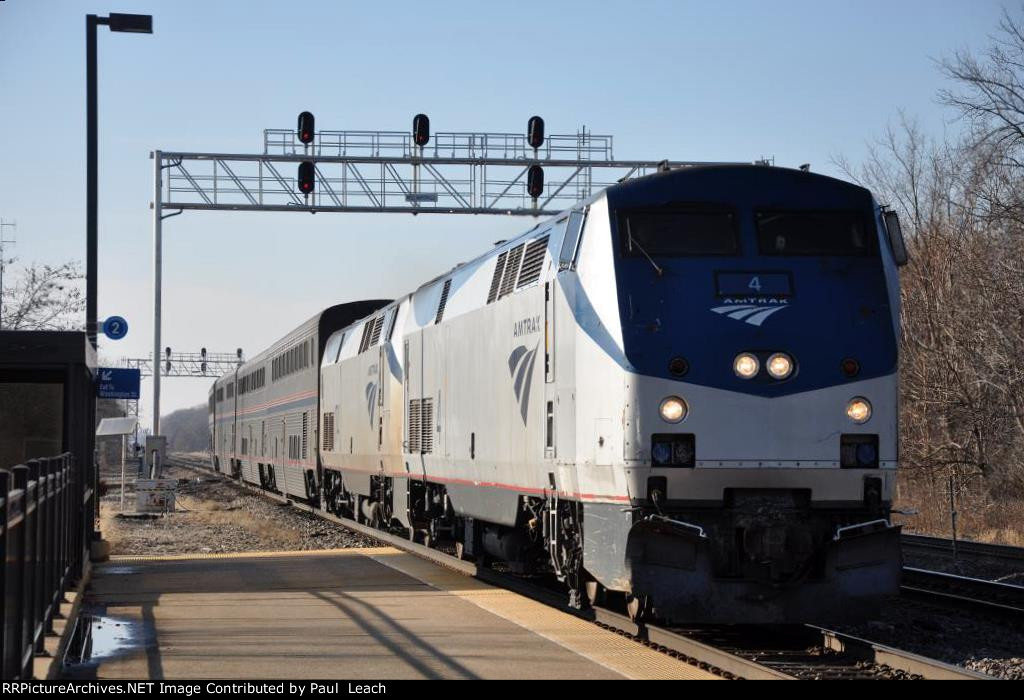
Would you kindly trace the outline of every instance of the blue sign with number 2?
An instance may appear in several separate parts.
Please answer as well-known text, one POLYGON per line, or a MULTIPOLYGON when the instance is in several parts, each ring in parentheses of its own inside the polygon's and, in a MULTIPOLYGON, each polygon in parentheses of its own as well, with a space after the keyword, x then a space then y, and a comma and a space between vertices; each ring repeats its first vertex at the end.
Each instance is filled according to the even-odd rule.
POLYGON ((110 340, 119 340, 126 336, 128 329, 127 321, 123 317, 117 316, 110 316, 103 322, 102 331, 110 340))

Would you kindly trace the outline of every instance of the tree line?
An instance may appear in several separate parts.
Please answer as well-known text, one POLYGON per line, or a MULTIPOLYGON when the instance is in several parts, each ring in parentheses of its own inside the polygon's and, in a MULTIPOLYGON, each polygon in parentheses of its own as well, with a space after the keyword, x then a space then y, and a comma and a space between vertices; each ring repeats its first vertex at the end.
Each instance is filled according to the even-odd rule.
POLYGON ((958 134, 942 141, 927 137, 913 119, 905 115, 870 147, 866 161, 855 167, 838 158, 837 163, 851 177, 873 190, 880 201, 899 211, 912 261, 902 272, 901 412, 901 466, 906 477, 935 480, 950 474, 991 496, 1024 498, 1024 250, 1024 18, 1005 11, 987 50, 979 54, 963 51, 939 61, 950 85, 937 97, 955 113, 958 134))

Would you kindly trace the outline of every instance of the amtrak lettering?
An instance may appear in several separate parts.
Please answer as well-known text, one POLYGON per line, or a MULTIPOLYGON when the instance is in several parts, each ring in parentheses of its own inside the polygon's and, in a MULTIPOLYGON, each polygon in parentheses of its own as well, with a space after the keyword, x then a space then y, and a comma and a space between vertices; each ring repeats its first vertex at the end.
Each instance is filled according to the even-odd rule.
POLYGON ((728 318, 759 327, 772 315, 788 307, 788 300, 776 298, 758 299, 746 299, 724 300, 725 305, 711 308, 714 313, 727 316, 728 318))
POLYGON ((513 336, 517 338, 523 336, 540 332, 541 328, 541 322, 539 314, 538 316, 528 317, 516 322, 514 326, 513 336))
POLYGON ((752 297, 748 298, 734 298, 724 299, 722 303, 726 305, 749 305, 753 304, 770 305, 786 305, 790 302, 788 299, 776 297, 752 297))

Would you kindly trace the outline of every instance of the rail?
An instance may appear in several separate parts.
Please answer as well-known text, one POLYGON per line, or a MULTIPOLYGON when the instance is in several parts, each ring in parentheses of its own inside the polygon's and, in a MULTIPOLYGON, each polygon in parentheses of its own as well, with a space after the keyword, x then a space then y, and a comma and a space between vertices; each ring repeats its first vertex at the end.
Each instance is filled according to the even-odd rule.
POLYGON ((2 617, 1 677, 5 680, 32 678, 34 655, 44 652, 45 637, 53 632, 54 618, 58 616, 66 587, 83 573, 85 544, 83 538, 86 530, 84 518, 93 517, 90 509, 91 489, 77 489, 74 456, 69 452, 58 456, 31 460, 10 469, 0 470, 0 553, 3 563, 0 567, 0 613, 2 617), (84 500, 79 503, 79 493, 84 494, 84 500))
MULTIPOLYGON (((964 539, 957 539, 955 545, 958 554, 964 556, 981 557, 1016 562, 1024 562, 1024 548, 1001 544, 987 543, 964 539)), ((924 551, 930 551, 953 555, 954 547, 953 540, 946 538, 905 533, 901 536, 902 546, 924 551)))
POLYGON ((940 602, 956 608, 972 610, 997 616, 1003 621, 1024 625, 1024 587, 941 572, 904 567, 900 595, 910 596, 930 602, 940 602))

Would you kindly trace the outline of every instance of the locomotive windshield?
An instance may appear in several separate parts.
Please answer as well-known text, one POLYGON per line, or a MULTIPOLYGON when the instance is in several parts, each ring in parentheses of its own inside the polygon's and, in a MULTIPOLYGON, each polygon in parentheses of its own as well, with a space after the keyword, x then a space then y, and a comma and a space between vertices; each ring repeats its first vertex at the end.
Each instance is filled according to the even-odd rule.
POLYGON ((628 257, 663 256, 734 255, 739 252, 739 234, 733 213, 727 210, 687 210, 660 209, 656 210, 635 210, 624 213, 621 218, 621 228, 626 234, 623 238, 623 254, 628 257))
POLYGON ((843 211, 820 211, 816 212, 800 211, 777 212, 761 211, 755 214, 760 254, 766 255, 867 256, 872 250, 863 217, 859 212, 843 211))

